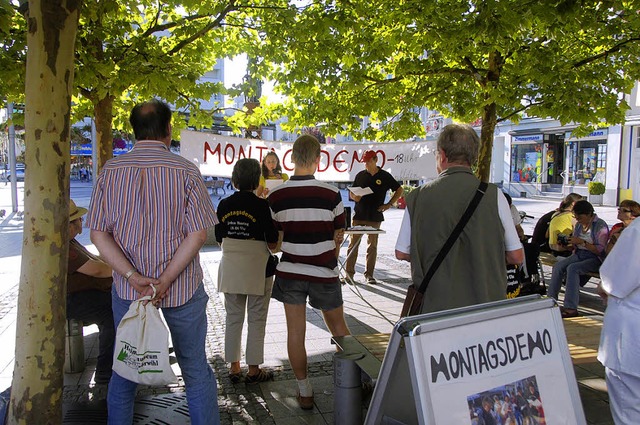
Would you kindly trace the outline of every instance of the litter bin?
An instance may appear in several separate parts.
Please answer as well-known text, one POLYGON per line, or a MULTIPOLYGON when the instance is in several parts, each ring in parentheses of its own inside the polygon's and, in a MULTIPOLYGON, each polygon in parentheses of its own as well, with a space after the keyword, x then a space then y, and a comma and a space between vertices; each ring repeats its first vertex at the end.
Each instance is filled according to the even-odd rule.
POLYGON ((64 369, 65 373, 78 373, 83 371, 85 367, 83 331, 83 323, 80 321, 72 319, 68 319, 66 325, 65 352, 65 360, 64 369))
POLYGON ((521 198, 525 198, 527 197, 527 193, 526 191, 522 191, 521 193, 520 191, 520 196, 521 198))

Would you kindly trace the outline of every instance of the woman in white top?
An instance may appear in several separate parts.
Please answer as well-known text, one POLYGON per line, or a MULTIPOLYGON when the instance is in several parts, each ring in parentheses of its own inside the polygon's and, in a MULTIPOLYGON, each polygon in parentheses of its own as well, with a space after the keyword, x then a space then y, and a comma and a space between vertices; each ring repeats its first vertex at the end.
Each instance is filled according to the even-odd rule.
POLYGON ((635 220, 624 231, 600 268, 601 284, 599 288, 601 296, 607 300, 607 304, 598 355, 598 360, 606 367, 606 378, 611 410, 614 421, 617 425, 638 423, 640 415, 640 362, 637 357, 640 352, 640 262, 638 256, 640 249, 640 220, 635 220))

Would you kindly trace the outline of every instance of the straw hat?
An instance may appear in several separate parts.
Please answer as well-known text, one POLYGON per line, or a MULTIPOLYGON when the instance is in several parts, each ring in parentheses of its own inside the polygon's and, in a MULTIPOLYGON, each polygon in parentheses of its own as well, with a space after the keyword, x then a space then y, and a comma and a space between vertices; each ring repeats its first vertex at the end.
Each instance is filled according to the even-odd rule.
POLYGON ((74 201, 70 199, 69 208, 69 221, 71 222, 85 215, 88 211, 86 208, 81 207, 77 207, 74 201))

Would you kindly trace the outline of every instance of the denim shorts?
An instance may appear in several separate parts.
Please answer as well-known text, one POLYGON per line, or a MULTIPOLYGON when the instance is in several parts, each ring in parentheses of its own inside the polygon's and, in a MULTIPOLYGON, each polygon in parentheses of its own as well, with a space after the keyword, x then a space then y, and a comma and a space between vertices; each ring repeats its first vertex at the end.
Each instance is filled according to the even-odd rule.
POLYGON ((308 298, 310 306, 323 311, 330 311, 343 305, 341 282, 329 283, 320 283, 301 280, 294 280, 284 279, 276 276, 272 292, 272 298, 284 303, 293 305, 306 304, 308 298))

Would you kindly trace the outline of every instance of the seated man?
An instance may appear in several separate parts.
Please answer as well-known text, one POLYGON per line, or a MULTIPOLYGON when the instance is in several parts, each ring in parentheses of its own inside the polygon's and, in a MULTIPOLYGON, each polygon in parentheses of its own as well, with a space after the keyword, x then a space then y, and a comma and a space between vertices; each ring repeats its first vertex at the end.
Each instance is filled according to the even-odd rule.
POLYGON ((99 258, 88 251, 74 238, 82 232, 82 216, 87 213, 87 208, 77 207, 74 201, 70 199, 69 216, 69 248, 67 290, 67 318, 81 321, 85 324, 97 324, 99 329, 99 350, 94 381, 98 384, 107 384, 111 378, 115 335, 115 330, 111 302, 112 270, 110 266, 99 258))

